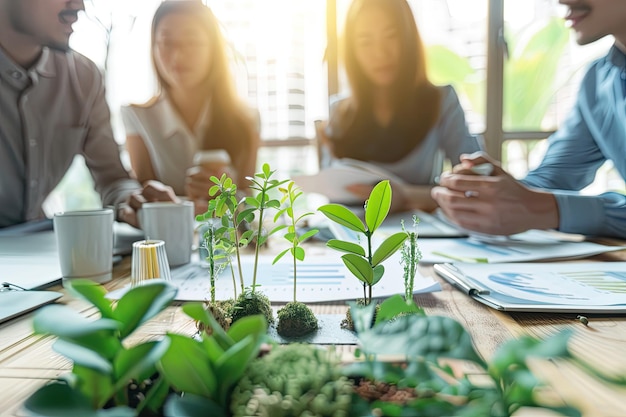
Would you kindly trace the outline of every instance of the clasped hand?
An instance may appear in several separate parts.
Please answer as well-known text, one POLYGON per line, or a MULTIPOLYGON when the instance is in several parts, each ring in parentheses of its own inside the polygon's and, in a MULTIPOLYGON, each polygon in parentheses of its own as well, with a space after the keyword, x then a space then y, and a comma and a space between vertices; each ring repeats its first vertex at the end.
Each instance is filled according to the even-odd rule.
POLYGON ((500 235, 514 234, 535 228, 545 229, 558 227, 558 209, 553 195, 542 191, 532 190, 522 184, 501 168, 500 164, 483 153, 462 155, 460 164, 454 167, 451 173, 443 174, 440 179, 440 185, 432 189, 431 194, 444 213, 449 219, 463 228, 477 232, 500 235), (490 162, 494 168, 490 176, 479 175, 471 171, 472 166, 490 162))

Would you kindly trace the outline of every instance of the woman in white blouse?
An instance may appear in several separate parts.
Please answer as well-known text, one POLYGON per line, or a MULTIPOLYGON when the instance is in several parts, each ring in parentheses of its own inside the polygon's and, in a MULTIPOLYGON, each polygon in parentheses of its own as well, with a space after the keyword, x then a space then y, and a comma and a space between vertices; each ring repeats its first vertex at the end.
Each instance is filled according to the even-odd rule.
POLYGON ((196 202, 196 212, 205 212, 210 184, 209 178, 213 175, 219 177, 224 171, 242 188, 247 188, 246 176, 252 176, 255 170, 259 139, 256 114, 239 100, 236 93, 219 24, 211 10, 200 2, 192 0, 172 0, 161 3, 154 16, 152 24, 152 58, 160 89, 157 95, 145 104, 122 107, 122 114, 126 128, 128 150, 133 171, 140 182, 156 179, 171 186, 178 195, 186 196, 196 202), (194 166, 194 156, 198 151, 222 148, 229 154, 230 164, 221 170, 194 166))

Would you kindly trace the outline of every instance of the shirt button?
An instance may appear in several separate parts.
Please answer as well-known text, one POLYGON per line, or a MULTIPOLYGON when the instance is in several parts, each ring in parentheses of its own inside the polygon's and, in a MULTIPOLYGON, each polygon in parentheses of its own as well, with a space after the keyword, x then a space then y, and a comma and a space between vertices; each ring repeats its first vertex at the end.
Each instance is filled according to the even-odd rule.
POLYGON ((21 79, 22 77, 22 73, 16 70, 12 70, 14 71, 10 71, 10 76, 15 79, 21 79))
POLYGON ((37 146, 37 142, 36 139, 30 139, 29 142, 29 146, 34 148, 35 147, 37 146))
POLYGON ((35 188, 38 184, 38 181, 33 179, 33 180, 30 181, 30 186, 31 188, 35 188))

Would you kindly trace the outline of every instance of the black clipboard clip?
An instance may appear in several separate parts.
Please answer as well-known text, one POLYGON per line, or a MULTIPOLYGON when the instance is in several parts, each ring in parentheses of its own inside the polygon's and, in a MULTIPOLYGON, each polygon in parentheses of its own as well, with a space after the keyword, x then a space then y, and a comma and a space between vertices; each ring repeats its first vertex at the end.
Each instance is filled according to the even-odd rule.
POLYGON ((27 291, 26 289, 18 285, 7 282, 2 282, 0 285, 0 292, 15 291, 27 291))
POLYGON ((471 296, 476 295, 489 295, 490 291, 477 285, 469 280, 468 277, 455 266, 449 263, 435 265, 435 269, 451 284, 471 296))

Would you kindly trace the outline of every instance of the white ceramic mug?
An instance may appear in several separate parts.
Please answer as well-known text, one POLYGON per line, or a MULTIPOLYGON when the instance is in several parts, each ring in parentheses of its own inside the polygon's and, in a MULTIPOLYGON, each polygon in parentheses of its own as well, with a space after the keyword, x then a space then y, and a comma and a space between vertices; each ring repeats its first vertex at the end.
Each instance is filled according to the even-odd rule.
POLYGON ((110 281, 112 277, 113 233, 114 211, 109 208, 93 210, 60 212, 55 214, 53 220, 61 270, 64 281, 77 278, 85 278, 101 283, 110 281))
POLYGON ((195 153, 193 163, 197 166, 203 167, 209 169, 213 171, 224 171, 227 166, 231 163, 230 157, 227 151, 223 149, 214 149, 212 150, 205 150, 199 151, 195 153))
POLYGON ((170 267, 185 264, 190 262, 191 256, 194 232, 194 204, 189 201, 183 201, 179 203, 169 202, 158 202, 144 203, 138 213, 140 224, 145 233, 146 239, 155 240, 153 239, 165 241, 165 248, 170 267))

